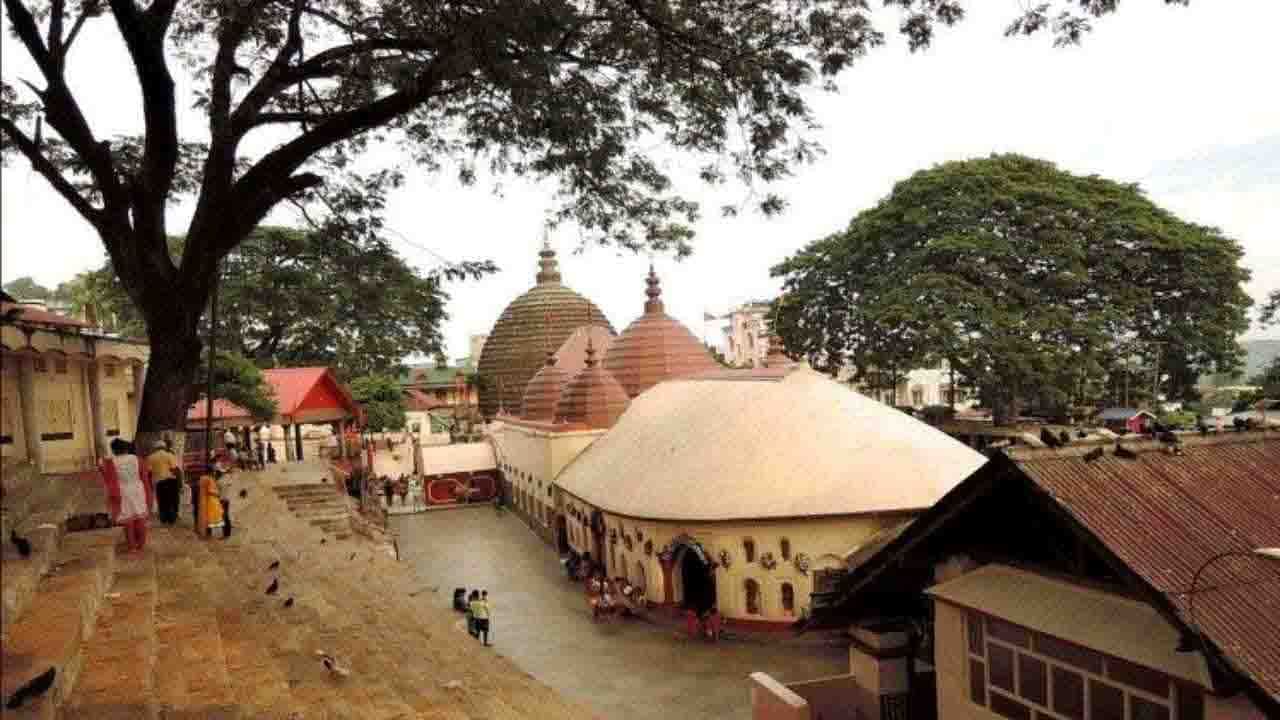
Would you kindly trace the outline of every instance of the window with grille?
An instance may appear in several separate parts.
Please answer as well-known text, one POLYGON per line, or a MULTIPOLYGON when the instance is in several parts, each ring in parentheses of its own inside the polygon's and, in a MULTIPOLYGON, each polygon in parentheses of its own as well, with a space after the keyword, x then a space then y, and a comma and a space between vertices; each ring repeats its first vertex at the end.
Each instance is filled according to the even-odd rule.
POLYGON ((748 538, 743 540, 743 545, 745 562, 750 563, 755 561, 756 549, 755 543, 753 539, 748 538))
POLYGON ((781 605, 784 612, 788 614, 794 614, 795 598, 795 594, 793 585, 789 583, 784 583, 781 588, 781 605))
POLYGON ((968 652, 967 670, 970 701, 1010 720, 1204 720, 1203 691, 1157 671, 976 612, 965 613, 964 641, 968 652))
POLYGON ((757 581, 753 579, 747 579, 744 583, 746 614, 756 615, 760 614, 760 587, 757 581))

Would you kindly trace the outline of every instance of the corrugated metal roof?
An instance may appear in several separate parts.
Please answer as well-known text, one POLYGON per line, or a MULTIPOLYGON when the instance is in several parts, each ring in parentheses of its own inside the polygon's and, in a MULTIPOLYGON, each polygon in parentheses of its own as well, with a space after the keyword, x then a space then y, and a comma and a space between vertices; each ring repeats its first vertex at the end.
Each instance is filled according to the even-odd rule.
POLYGON ((1005 565, 991 564, 930 588, 925 593, 960 606, 990 614, 1018 625, 1082 645, 1211 689, 1212 683, 1202 654, 1177 652, 1180 631, 1147 603, 1005 565))
POLYGON ((22 324, 35 324, 62 327, 88 328, 87 323, 35 306, 0 301, 0 315, 15 313, 15 322, 22 324))
POLYGON ((1184 440, 1182 455, 1169 454, 1156 442, 1126 443, 1139 454, 1136 460, 1117 459, 1111 452, 1091 463, 1083 461, 1087 446, 1060 450, 1015 450, 1008 454, 1020 469, 1116 556, 1166 598, 1190 626, 1198 629, 1240 669, 1272 696, 1280 700, 1280 569, 1273 561, 1247 554, 1255 547, 1280 547, 1280 437, 1258 433, 1229 434, 1184 440), (1193 619, 1190 610, 1189 593, 1195 572, 1218 553, 1240 552, 1214 561, 1203 570, 1196 587, 1193 619))

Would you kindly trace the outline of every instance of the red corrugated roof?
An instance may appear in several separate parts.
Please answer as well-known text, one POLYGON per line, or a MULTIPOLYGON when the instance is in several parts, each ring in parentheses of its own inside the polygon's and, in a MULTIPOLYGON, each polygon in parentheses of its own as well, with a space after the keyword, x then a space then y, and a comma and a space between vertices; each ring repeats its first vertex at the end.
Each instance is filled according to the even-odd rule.
POLYGON ((322 407, 341 407, 355 416, 359 413, 359 408, 346 390, 341 386, 327 367, 304 367, 300 368, 280 368, 263 370, 264 378, 272 385, 278 407, 278 414, 284 416, 292 415, 302 409, 316 409, 322 407))
POLYGON ((21 304, 0 301, 0 315, 4 315, 13 310, 17 310, 16 322, 51 326, 84 328, 89 326, 85 323, 70 317, 39 308, 21 304))
POLYGON ((1087 464, 1081 455, 1089 448, 1070 448, 1066 451, 1020 450, 1009 453, 1020 469, 1117 557, 1169 601, 1189 625, 1200 630, 1237 667, 1274 698, 1280 699, 1280 568, 1273 562, 1257 556, 1225 557, 1210 564, 1201 574, 1194 596, 1194 618, 1190 617, 1188 595, 1195 572, 1217 553, 1280 546, 1280 436, 1232 433, 1224 436, 1187 440, 1182 455, 1167 454, 1154 443, 1144 443, 1137 460, 1117 460, 1109 450, 1103 458, 1087 464))

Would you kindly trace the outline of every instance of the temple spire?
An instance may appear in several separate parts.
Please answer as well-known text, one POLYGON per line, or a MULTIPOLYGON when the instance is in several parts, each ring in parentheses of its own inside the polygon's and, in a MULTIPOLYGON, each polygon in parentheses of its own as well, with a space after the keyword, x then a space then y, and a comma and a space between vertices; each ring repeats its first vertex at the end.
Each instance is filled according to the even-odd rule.
POLYGON ((660 283, 651 261, 648 276, 646 280, 647 287, 645 293, 648 299, 645 303, 645 314, 656 314, 664 312, 664 304, 660 298, 661 294, 660 283))
POLYGON ((536 276, 537 284, 560 283, 561 279, 555 252, 551 246, 548 230, 544 229, 542 249, 539 253, 539 271, 536 276))

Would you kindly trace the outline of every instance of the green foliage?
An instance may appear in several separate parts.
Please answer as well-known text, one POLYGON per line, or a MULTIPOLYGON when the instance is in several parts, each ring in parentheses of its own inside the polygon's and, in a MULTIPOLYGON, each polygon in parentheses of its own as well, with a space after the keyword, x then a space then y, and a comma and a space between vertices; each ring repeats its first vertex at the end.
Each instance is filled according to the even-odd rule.
POLYGON ((772 270, 784 280, 785 296, 779 304, 778 327, 789 348, 829 371, 851 365, 858 381, 874 381, 879 373, 895 378, 909 369, 947 359, 961 384, 975 388, 1000 421, 1028 398, 1049 409, 1104 399, 1118 372, 1129 372, 1132 389, 1150 388, 1158 354, 1164 395, 1188 396, 1199 372, 1234 370, 1242 358, 1235 338, 1246 329, 1249 299, 1240 286, 1249 274, 1240 266, 1241 248, 1216 229, 1184 222, 1150 202, 1135 186, 1068 174, 1045 162, 1015 155, 941 164, 897 184, 888 198, 854 218, 845 231, 816 241, 772 270))
MULTIPOLYGON (((263 420, 270 420, 277 413, 277 403, 270 385, 265 379, 260 369, 244 356, 234 352, 218 351, 215 356, 214 371, 214 397, 227 400, 249 411, 254 419, 263 420)), ((202 384, 196 387, 199 394, 197 402, 203 402, 206 387, 202 384)), ((205 360, 207 368, 207 353, 205 360)))
POLYGON ((1260 317, 1260 321, 1263 327, 1280 324, 1280 290, 1274 290, 1268 297, 1261 308, 1260 317))
POLYGON ((3 289, 18 300, 36 299, 41 300, 48 300, 53 298, 53 291, 39 284, 31 276, 24 276, 4 284, 3 289))
POLYGON ((1169 412, 1160 414, 1158 419, 1160 423, 1170 426, 1177 426, 1185 428, 1190 428, 1194 427, 1196 419, 1196 413, 1191 411, 1182 411, 1180 412, 1169 412))
POLYGON ((374 374, 356 378, 350 381, 349 385, 353 398, 363 406, 366 416, 366 429, 375 432, 403 430, 406 424, 404 397, 400 386, 393 376, 374 374))
POLYGON ((1259 389, 1240 398, 1241 404, 1251 407, 1260 399, 1280 399, 1280 356, 1276 356, 1262 372, 1249 378, 1248 384, 1259 387, 1259 389))

